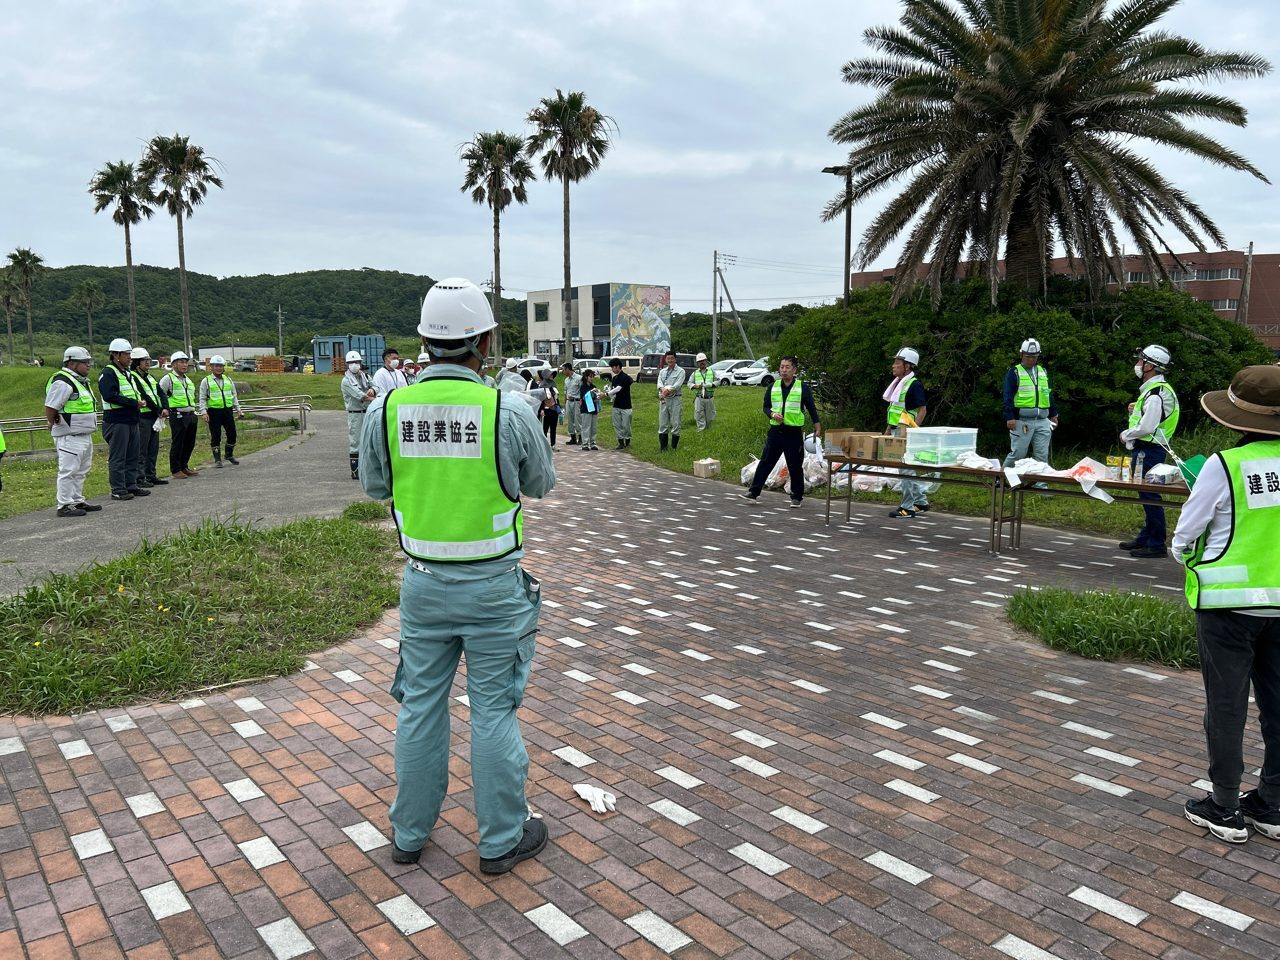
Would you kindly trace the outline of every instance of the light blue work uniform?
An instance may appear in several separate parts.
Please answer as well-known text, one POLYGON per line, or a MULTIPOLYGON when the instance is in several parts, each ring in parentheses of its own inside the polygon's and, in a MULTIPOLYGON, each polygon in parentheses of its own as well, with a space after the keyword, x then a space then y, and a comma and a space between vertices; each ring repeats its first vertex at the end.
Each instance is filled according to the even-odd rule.
MULTIPOLYGON (((460 655, 466 654, 471 733, 471 770, 481 858, 498 858, 510 851, 521 839, 528 809, 525 794, 528 760, 516 715, 531 670, 541 601, 538 582, 520 569, 521 548, 498 559, 464 563, 409 561, 402 580, 400 661, 391 692, 401 704, 397 724, 395 760, 398 789, 389 813, 397 845, 403 850, 419 850, 429 837, 447 793, 450 731, 449 698, 460 655)), ((550 451, 528 404, 519 394, 499 393, 498 463, 504 489, 541 499, 556 481, 550 451)), ((386 499, 392 495, 391 469, 384 424, 385 395, 372 402, 363 423, 360 447, 362 487, 371 498, 386 499)), ((433 363, 423 379, 445 377, 482 382, 478 374, 461 365, 433 363)))

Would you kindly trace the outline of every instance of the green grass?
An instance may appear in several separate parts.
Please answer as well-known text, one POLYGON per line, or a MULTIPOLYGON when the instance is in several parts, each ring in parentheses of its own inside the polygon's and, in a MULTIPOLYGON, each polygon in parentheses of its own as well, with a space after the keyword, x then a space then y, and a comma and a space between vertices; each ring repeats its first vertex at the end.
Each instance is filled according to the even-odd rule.
MULTIPOLYGON (((57 460, 52 458, 16 458, 7 455, 0 464, 0 473, 4 482, 4 490, 0 497, 0 520, 41 509, 53 510, 56 506, 57 460)), ((236 452, 240 456, 260 450, 287 439, 294 434, 295 428, 284 425, 249 429, 243 425, 254 421, 244 421, 239 428, 236 452)), ((93 463, 84 485, 84 494, 87 500, 109 494, 107 449, 100 443, 95 449, 93 463)), ((191 462, 193 467, 200 469, 213 461, 206 433, 202 424, 191 462)), ((168 443, 162 441, 157 462, 158 474, 168 480, 168 443)), ((199 482, 183 480, 178 483, 199 482)))
POLYGON ((1039 637, 1046 645, 1090 659, 1142 661, 1182 669, 1197 668, 1199 664, 1194 615, 1185 604, 1168 601, 1150 595, 1110 591, 1076 592, 1059 588, 1048 588, 1038 591, 1021 591, 1011 596, 1005 615, 1013 624, 1039 637))
POLYGON ((389 509, 389 502, 366 500, 352 502, 343 511, 341 516, 345 519, 357 522, 370 522, 387 520, 390 516, 389 509))
POLYGON ((78 573, 54 576, 12 598, 0 600, 0 712, 25 714, 70 713, 155 699, 176 699, 204 688, 292 672, 302 667, 305 655, 347 639, 398 602, 398 571, 393 534, 344 519, 310 519, 267 530, 210 521, 143 546, 136 552, 78 573), (193 575, 156 576, 156 571, 191 571, 193 575))

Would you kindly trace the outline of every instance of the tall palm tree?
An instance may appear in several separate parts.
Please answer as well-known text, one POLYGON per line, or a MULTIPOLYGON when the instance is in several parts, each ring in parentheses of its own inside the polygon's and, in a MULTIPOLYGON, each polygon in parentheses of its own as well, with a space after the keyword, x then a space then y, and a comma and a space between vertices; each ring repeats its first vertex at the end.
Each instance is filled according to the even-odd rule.
POLYGON ((20 285, 10 269, 0 269, 0 311, 5 314, 7 329, 7 344, 8 348, 7 361, 12 366, 16 361, 13 335, 12 318, 22 301, 20 285))
POLYGON ((32 287, 45 275, 45 267, 41 257, 28 248, 17 248, 7 255, 9 269, 18 285, 21 298, 26 310, 29 352, 32 363, 36 360, 34 345, 32 310, 32 287))
POLYGON ((203 202, 211 187, 223 188, 223 182, 215 172, 216 160, 205 156, 203 148, 191 144, 188 137, 176 133, 172 137, 159 135, 152 138, 146 146, 139 168, 139 177, 146 186, 146 192, 176 220, 177 227, 184 350, 192 354, 192 337, 186 269, 183 220, 193 215, 195 207, 203 202))
POLYGON ((488 204, 493 211, 494 276, 492 298, 494 316, 497 323, 493 348, 495 357, 502 357, 500 242, 500 214, 514 201, 524 205, 527 201, 527 182, 535 178, 535 172, 524 155, 526 144, 523 137, 497 132, 475 134, 474 139, 461 148, 460 155, 467 168, 461 191, 470 191, 473 202, 488 204))
POLYGON ((573 361, 573 330, 570 243, 570 183, 583 180, 597 169, 610 146, 610 132, 618 129, 613 119, 587 104, 585 94, 579 91, 566 94, 557 88, 555 97, 542 99, 528 114, 527 121, 536 128, 528 141, 527 151, 531 157, 541 152, 540 163, 546 180, 561 180, 563 194, 563 263, 564 271, 562 300, 566 362, 573 361))
POLYGON ((1190 85, 1214 80, 1259 77, 1271 69, 1266 60, 1246 53, 1210 51, 1193 41, 1153 28, 1179 0, 958 0, 905 0, 901 25, 870 28, 863 36, 876 53, 844 64, 843 80, 880 91, 874 102, 846 114, 829 131, 834 142, 851 145, 852 191, 842 191, 824 210, 826 220, 902 177, 907 183, 866 228, 857 257, 864 268, 911 225, 896 271, 895 299, 910 291, 927 257, 934 301, 965 259, 983 263, 995 299, 998 257, 1004 243, 1007 280, 1043 292, 1055 243, 1081 262, 1094 292, 1102 290, 1108 269, 1123 278, 1118 226, 1131 237, 1153 277, 1168 279, 1157 250, 1169 248, 1162 233, 1166 225, 1203 250, 1206 240, 1225 246, 1220 230, 1194 199, 1163 176, 1138 143, 1175 150, 1267 180, 1247 158, 1187 124, 1209 119, 1244 126, 1247 113, 1237 101, 1190 85))
MULTIPOLYGON (((94 350, 93 315, 105 304, 105 297, 100 284, 96 279, 89 278, 82 281, 73 288, 70 298, 73 303, 86 313, 88 333, 88 350, 92 354, 94 350)), ((136 327, 130 327, 136 331, 136 327)))
POLYGON ((87 189, 94 197, 94 212, 99 213, 113 204, 112 220, 124 228, 131 343, 138 341, 138 335, 131 241, 131 227, 137 225, 144 218, 150 219, 153 214, 152 201, 144 181, 138 176, 132 163, 123 160, 108 164, 94 174, 87 189))

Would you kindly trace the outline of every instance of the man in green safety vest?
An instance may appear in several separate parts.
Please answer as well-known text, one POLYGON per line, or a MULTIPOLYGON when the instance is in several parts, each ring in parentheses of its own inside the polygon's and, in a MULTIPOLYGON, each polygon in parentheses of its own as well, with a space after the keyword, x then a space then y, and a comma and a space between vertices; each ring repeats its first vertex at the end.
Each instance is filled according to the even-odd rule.
POLYGON ((481 872, 501 875, 542 850, 548 841, 546 824, 530 815, 525 794, 528 758, 516 716, 532 666, 541 601, 539 584, 519 567, 523 544, 522 494, 542 498, 556 483, 550 450, 523 395, 487 387, 478 375, 496 326, 486 295, 467 279, 437 281, 424 298, 418 330, 432 359, 425 378, 375 398, 365 417, 360 442, 360 478, 365 492, 375 499, 391 498, 401 546, 409 559, 402 582, 400 663, 390 692, 400 703, 394 751, 398 790, 390 811, 396 863, 416 863, 439 815, 449 781, 450 692, 460 655, 465 654, 471 727, 472 778, 481 872))
POLYGON ((220 446, 224 430, 226 435, 225 453, 227 462, 233 465, 240 464, 233 454, 237 439, 236 416, 243 417, 236 386, 233 380, 225 374, 226 361, 220 354, 209 359, 209 374, 199 383, 197 412, 209 427, 211 445, 215 468, 223 468, 220 446))
MULTIPOLYGON (((913 347, 903 347, 896 353, 891 366, 891 372, 894 378, 881 397, 887 402, 885 435, 904 437, 908 428, 922 426, 927 415, 926 394, 916 373, 920 360, 919 352, 913 347)), ((922 481, 907 478, 916 476, 915 471, 904 468, 900 470, 900 505, 889 514, 898 519, 910 518, 929 511, 930 507, 927 496, 927 489, 922 481)))
POLYGON ((190 467, 189 461, 195 447, 197 424, 196 409, 198 390, 194 382, 187 376, 190 362, 187 353, 177 350, 170 359, 172 369, 159 381, 159 390, 166 399, 171 431, 171 441, 169 455, 170 472, 174 479, 198 476, 198 472, 190 467))
POLYGON ((95 399, 87 377, 92 360, 88 350, 79 346, 69 346, 64 353, 62 369, 51 376, 45 386, 44 412, 58 457, 56 492, 58 517, 79 517, 103 509, 100 505, 86 503, 83 493, 84 482, 93 460, 93 436, 98 428, 95 399))
POLYGON ((714 397, 715 385, 715 373, 708 368, 708 359, 705 353, 699 352, 695 357, 696 368, 689 378, 689 385, 694 394, 694 409, 696 429, 701 432, 710 427, 715 420, 716 412, 714 397))
POLYGON ((102 434, 108 446, 108 473, 112 499, 122 501, 148 496, 151 491, 140 486, 141 474, 138 469, 139 425, 142 403, 137 385, 130 369, 132 346, 127 339, 117 338, 108 344, 109 361, 97 379, 103 409, 102 434))
POLYGON ((166 399, 159 389, 159 383, 150 372, 152 359, 145 347, 134 347, 131 353, 131 367, 143 405, 140 411, 139 438, 139 469, 142 475, 140 486, 149 488, 169 483, 157 475, 157 465, 159 449, 159 430, 156 425, 168 420, 168 412, 166 399))
POLYGON ((1280 839, 1280 553, 1275 546, 1280 540, 1280 365, 1260 365, 1243 368, 1233 379, 1228 390, 1205 393, 1200 402, 1210 417, 1242 435, 1240 443, 1207 459, 1182 510, 1173 537, 1173 555, 1186 566, 1186 597, 1196 616, 1198 644, 1206 701, 1204 720, 1212 793, 1184 805, 1187 819, 1229 842, 1243 843, 1251 826, 1268 838, 1280 839), (1244 769, 1243 742, 1252 684, 1265 751, 1257 788, 1240 793, 1244 769))
POLYGON ((1058 422, 1057 410, 1054 403, 1047 370, 1040 364, 1041 346, 1038 340, 1029 338, 1023 341, 1020 348, 1020 363, 1013 365, 1005 375, 1003 391, 1005 421, 1010 434, 1011 449, 1004 462, 1004 467, 1011 467, 1020 459, 1030 456, 1045 464, 1049 464, 1051 435, 1058 422))
POLYGON ((757 500, 779 458, 785 458, 790 484, 791 508, 799 508, 803 498, 804 417, 807 411, 812 421, 815 435, 821 437, 821 424, 809 384, 797 378, 799 362, 797 357, 784 357, 779 364, 779 379, 765 392, 763 410, 771 425, 766 436, 765 444, 748 492, 739 495, 744 499, 757 500))
MULTIPOLYGON (((1165 461, 1166 452, 1178 425, 1180 414, 1179 399, 1164 377, 1171 359, 1168 349, 1152 343, 1135 354, 1134 373, 1141 382, 1138 398, 1129 408, 1128 426, 1119 437, 1132 452, 1134 482, 1140 482, 1147 471, 1165 461)), ((1167 533, 1165 512, 1162 506, 1152 506, 1162 500, 1158 494, 1142 492, 1139 498, 1150 503, 1144 505, 1145 525, 1133 539, 1118 545, 1136 558, 1161 558, 1167 555, 1166 543, 1167 533)))

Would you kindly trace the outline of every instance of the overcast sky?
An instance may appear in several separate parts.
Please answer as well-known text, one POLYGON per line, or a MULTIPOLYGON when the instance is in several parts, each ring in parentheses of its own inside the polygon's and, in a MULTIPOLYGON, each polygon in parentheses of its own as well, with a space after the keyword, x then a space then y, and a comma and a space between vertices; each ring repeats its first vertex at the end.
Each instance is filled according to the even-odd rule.
MULTIPOLYGON (((220 162, 226 184, 197 213, 186 234, 188 268, 224 276, 363 266, 484 280, 492 268, 490 213, 461 192, 460 146, 478 131, 524 132, 527 111, 558 88, 580 91, 618 123, 613 147, 596 175, 572 188, 574 283, 629 281, 671 285, 675 310, 707 310, 713 249, 743 258, 727 275, 739 306, 819 301, 840 291, 843 228, 817 218, 838 182, 820 170, 845 158, 825 134, 835 120, 870 94, 840 82, 840 66, 863 50, 862 30, 896 18, 898 5, 867 0, 720 0, 716 3, 670 0, 511 0, 507 2, 260 0, 249 2, 47 2, 10 5, 1 21, 0 250, 29 245, 51 265, 123 263, 122 231, 105 214, 94 216, 86 186, 93 172, 108 161, 137 158, 146 138, 181 131, 220 162), (788 270, 746 265, 747 259, 798 264, 788 270)), ((1234 248, 1255 241, 1261 251, 1280 252, 1276 187, 1173 156, 1161 159, 1175 180, 1204 204, 1234 248)), ((539 180, 526 207, 510 207, 504 217, 503 288, 511 295, 558 286, 562 275, 559 186, 539 180)), ((1280 65, 1280 5, 1272 0, 1185 0, 1165 24, 1212 47, 1252 50, 1280 65)), ((1217 87, 1248 107, 1251 126, 1213 130, 1280 182, 1280 77, 1217 87)), ((177 265, 173 220, 159 215, 135 231, 134 262, 177 265)), ((855 211, 855 228, 875 211, 870 204, 855 211)))

